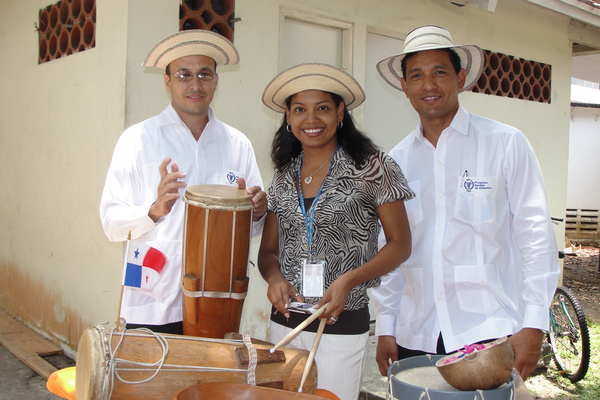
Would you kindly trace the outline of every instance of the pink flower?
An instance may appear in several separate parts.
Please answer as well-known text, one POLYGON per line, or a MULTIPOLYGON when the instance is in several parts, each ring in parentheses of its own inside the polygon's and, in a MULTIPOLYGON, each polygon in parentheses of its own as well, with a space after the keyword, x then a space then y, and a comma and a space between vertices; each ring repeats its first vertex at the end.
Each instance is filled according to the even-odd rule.
POLYGON ((483 344, 476 344, 472 345, 466 345, 462 351, 465 353, 471 353, 474 351, 476 351, 485 349, 485 345, 483 344))
POLYGON ((458 359, 458 357, 454 356, 453 356, 446 358, 444 361, 444 365, 448 364, 458 359))

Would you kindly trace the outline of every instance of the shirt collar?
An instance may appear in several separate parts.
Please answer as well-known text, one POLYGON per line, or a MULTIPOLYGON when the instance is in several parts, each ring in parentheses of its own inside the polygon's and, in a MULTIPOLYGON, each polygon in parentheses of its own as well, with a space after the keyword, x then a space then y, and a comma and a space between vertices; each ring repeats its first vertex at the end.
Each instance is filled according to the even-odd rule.
POLYGON ((216 119, 214 111, 212 108, 212 107, 209 106, 208 113, 207 111, 208 121, 207 126, 213 124, 215 119, 216 119))
POLYGON ((451 128, 460 133, 464 135, 468 135, 469 126, 469 122, 470 116, 460 104, 457 112, 450 125, 450 129, 451 128))
MULTIPOLYGON (((450 125, 444 131, 451 129, 459 133, 464 135, 468 135, 469 123, 470 117, 468 112, 459 104, 459 107, 450 125)), ((419 118, 418 126, 416 133, 416 139, 422 142, 426 141, 423 134, 423 126, 419 118)))
MULTIPOLYGON (((179 115, 173 107, 171 102, 158 117, 158 125, 163 126, 173 124, 178 124, 187 128, 185 124, 181 119, 179 115)), ((216 118, 213 110, 210 106, 207 113, 208 117, 208 121, 207 126, 214 122, 216 118)))

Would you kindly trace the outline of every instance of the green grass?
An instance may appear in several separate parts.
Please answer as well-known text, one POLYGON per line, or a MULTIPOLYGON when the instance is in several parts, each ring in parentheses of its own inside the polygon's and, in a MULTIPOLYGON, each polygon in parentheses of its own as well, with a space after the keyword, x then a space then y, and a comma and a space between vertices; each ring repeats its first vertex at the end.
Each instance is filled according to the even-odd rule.
POLYGON ((596 324, 588 318, 587 321, 590 335, 591 353, 591 358, 588 371, 584 379, 576 383, 572 383, 566 378, 561 376, 554 363, 555 362, 551 362, 545 374, 541 376, 529 378, 526 382, 527 386, 537 399, 559 400, 568 399, 595 400, 600 399, 600 325, 596 324))

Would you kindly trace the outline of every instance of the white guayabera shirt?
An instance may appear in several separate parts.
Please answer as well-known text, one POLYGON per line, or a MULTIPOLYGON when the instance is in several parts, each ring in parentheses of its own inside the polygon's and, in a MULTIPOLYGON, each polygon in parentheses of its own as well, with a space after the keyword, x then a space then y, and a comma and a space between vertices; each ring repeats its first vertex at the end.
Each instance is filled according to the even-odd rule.
POLYGON ((469 114, 460 106, 451 124, 443 131, 436 147, 423 137, 421 125, 391 151, 389 155, 397 161, 417 197, 405 203, 412 233, 412 253, 409 259, 393 272, 383 277, 381 286, 371 291, 377 318, 376 335, 394 335, 398 344, 404 347, 434 353, 441 331, 447 352, 481 340, 513 334, 525 327, 548 330, 548 310, 559 276, 556 241, 551 223, 541 171, 532 148, 523 133, 514 128, 489 119, 469 114))
MULTIPOLYGON (((167 261, 160 280, 150 293, 142 292, 126 287, 123 296, 122 315, 128 323, 160 325, 182 320, 180 277, 182 258, 182 243, 185 203, 179 199, 175 203, 170 213, 154 223, 148 215, 149 208, 157 197, 157 188, 160 181, 159 164, 169 156, 179 166, 179 170, 186 173, 185 181, 187 186, 179 190, 182 197, 187 187, 198 184, 212 184, 237 185, 237 177, 245 178, 247 187, 256 186, 264 188, 251 143, 243 133, 223 123, 216 118, 211 108, 208 114, 209 120, 198 142, 170 104, 162 113, 129 128, 124 132, 117 143, 107 175, 100 206, 100 215, 105 234, 112 241, 125 241, 131 229, 132 239, 147 244, 166 254, 167 261)), ((253 225, 253 235, 260 233, 265 218, 253 225)))

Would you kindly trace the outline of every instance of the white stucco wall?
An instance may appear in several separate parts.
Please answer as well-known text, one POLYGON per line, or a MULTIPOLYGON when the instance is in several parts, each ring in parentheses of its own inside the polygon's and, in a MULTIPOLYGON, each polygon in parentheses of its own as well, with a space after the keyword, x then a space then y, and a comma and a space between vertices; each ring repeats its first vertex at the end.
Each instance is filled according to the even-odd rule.
MULTIPOLYGON (((27 301, 7 284, 0 283, 0 306, 49 334, 73 346, 82 328, 101 321, 115 322, 121 277, 122 245, 106 241, 99 222, 98 205, 113 147, 123 128, 159 112, 168 102, 161 75, 138 66, 157 40, 178 29, 178 0, 97 0, 96 49, 37 66, 37 35, 32 28, 40 8, 49 4, 43 0, 24 0, 5 4, 0 15, 0 54, 12 60, 0 66, 0 80, 4 89, 0 94, 0 183, 4 189, 0 195, 0 272, 17 284, 33 284, 37 291, 28 295, 37 302, 27 301)), ((457 43, 477 43, 483 48, 552 65, 552 101, 551 105, 470 93, 461 94, 461 103, 471 112, 494 118, 521 128, 534 146, 544 173, 552 214, 562 215, 566 206, 567 157, 569 120, 570 48, 567 18, 522 0, 502 0, 494 13, 467 7, 460 8, 442 0, 401 0, 374 2, 367 0, 236 0, 235 44, 241 55, 241 65, 219 68, 219 87, 213 105, 219 118, 246 133, 252 142, 266 186, 271 178, 270 141, 282 117, 266 108, 259 102, 264 88, 279 71, 280 50, 280 7, 287 7, 321 18, 329 18, 352 24, 353 34, 351 45, 352 73, 361 84, 365 84, 367 32, 388 32, 399 38, 421 24, 438 24, 449 29, 457 43)), ((253 266, 250 270, 250 293, 245 303, 242 330, 258 338, 267 338, 268 302, 265 297, 266 286, 253 266)), ((397 143, 415 127, 412 123, 387 132, 369 132, 378 143, 397 143)), ((364 125, 364 106, 353 111, 359 125, 364 125)), ((253 240, 251 260, 256 261, 257 240, 253 240)), ((398 102, 405 95, 398 92, 398 102)))
POLYGON ((120 0, 101 0, 97 2, 96 47, 73 55, 38 65, 38 35, 34 28, 40 8, 53 4, 46 0, 23 0, 18 2, 3 2, 0 17, 0 73, 2 85, 0 98, 0 204, 0 306, 38 329, 71 345, 77 343, 82 327, 91 323, 115 319, 117 311, 115 276, 120 274, 121 267, 113 262, 115 249, 107 244, 98 219, 98 203, 113 144, 109 138, 123 130, 125 109, 125 65, 127 26, 127 3, 120 0))
POLYGON ((571 112, 570 127, 568 184, 567 209, 589 209, 596 210, 600 209, 600 165, 600 108, 572 107, 571 112))

